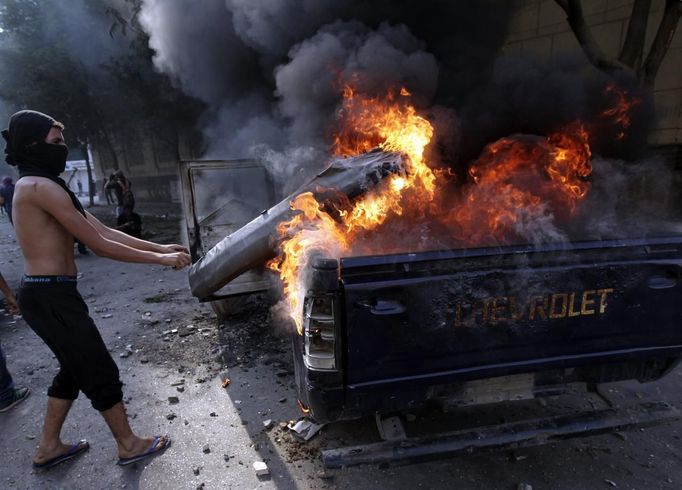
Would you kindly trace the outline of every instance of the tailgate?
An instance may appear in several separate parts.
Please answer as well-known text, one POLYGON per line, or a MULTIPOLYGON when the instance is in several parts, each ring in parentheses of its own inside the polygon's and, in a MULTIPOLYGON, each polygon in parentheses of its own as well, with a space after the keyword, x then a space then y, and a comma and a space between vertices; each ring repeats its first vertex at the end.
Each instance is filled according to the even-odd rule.
POLYGON ((346 335, 345 342, 345 373, 350 389, 372 388, 398 383, 439 383, 555 368, 650 357, 676 357, 682 350, 682 238, 654 240, 635 240, 572 244, 570 249, 555 247, 539 250, 523 247, 432 252, 391 256, 350 258, 341 260, 341 278, 344 289, 346 335))

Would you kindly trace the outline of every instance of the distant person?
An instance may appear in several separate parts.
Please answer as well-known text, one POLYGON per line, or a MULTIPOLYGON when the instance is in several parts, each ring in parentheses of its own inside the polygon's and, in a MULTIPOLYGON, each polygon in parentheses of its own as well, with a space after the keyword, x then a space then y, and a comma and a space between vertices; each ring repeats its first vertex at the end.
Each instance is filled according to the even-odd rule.
POLYGON ((123 213, 118 216, 116 229, 136 238, 141 238, 142 230, 142 221, 140 215, 134 212, 132 208, 128 205, 123 207, 123 213))
POLYGON ((118 369, 88 312, 87 306, 77 289, 77 271, 73 249, 74 236, 79 239, 98 255, 121 261, 164 265, 180 269, 191 263, 186 249, 179 245, 161 245, 135 238, 105 226, 91 214, 87 212, 59 175, 64 171, 68 152, 62 133, 63 125, 47 115, 25 109, 13 115, 2 134, 7 142, 7 163, 18 166, 20 177, 16 185, 13 204, 16 211, 16 235, 23 254, 25 271, 19 296, 19 303, 26 322, 54 353, 61 367, 48 391, 48 400, 43 432, 33 462, 35 468, 47 469, 86 451, 90 447, 86 441, 69 444, 61 443, 60 432, 73 402, 81 391, 90 399, 92 406, 102 414, 116 441, 120 465, 127 465, 164 451, 172 444, 168 435, 140 438, 131 429, 123 403, 122 385, 118 369))
MULTIPOLYGON (((110 205, 114 203, 114 202, 112 194, 112 190, 108 186, 110 179, 105 177, 103 183, 103 187, 102 187, 105 198, 108 206, 109 205, 110 205)), ((111 177, 113 178, 113 173, 111 177)))
POLYGON ((83 186, 81 180, 77 181, 78 193, 79 196, 81 196, 83 192, 83 186))
POLYGON ((2 205, 2 209, 7 213, 10 223, 13 224, 12 209, 12 202, 15 188, 12 177, 6 176, 2 178, 2 184, 0 187, 0 204, 2 205))
MULTIPOLYGON (((134 195, 132 191, 132 184, 129 179, 128 180, 120 169, 115 174, 118 181, 121 187, 122 191, 122 195, 121 204, 122 208, 129 207, 134 211, 135 204, 135 200, 134 195)), ((124 211, 121 209, 121 213, 124 211)))
MULTIPOLYGON (((117 217, 122 214, 124 205, 126 204, 126 196, 128 196, 128 204, 132 195, 130 182, 125 176, 121 170, 118 170, 112 174, 107 185, 114 193, 116 198, 116 204, 117 204, 115 212, 117 217)), ((133 200, 133 209, 134 207, 134 198, 133 200)))
POLYGON ((114 175, 116 179, 121 185, 124 191, 129 190, 132 184, 131 184, 129 180, 125 175, 123 171, 119 169, 114 172, 114 175))
MULTIPOLYGON (((13 379, 6 366, 6 361, 0 344, 0 412, 6 412, 27 398, 30 393, 30 389, 25 387, 19 388, 15 387, 13 379)), ((16 315, 21 314, 14 294, 7 284, 1 273, 0 275, 0 289, 5 297, 9 312, 16 315)))

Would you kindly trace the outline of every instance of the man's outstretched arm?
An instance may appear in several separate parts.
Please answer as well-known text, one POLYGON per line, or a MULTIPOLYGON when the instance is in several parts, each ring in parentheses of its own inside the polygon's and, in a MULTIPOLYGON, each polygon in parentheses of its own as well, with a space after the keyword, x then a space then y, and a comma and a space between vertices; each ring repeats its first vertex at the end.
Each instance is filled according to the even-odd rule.
POLYGON ((128 246, 139 250, 156 252, 160 253, 183 252, 188 253, 188 251, 184 246, 175 244, 163 245, 137 238, 131 236, 118 230, 109 227, 100 222, 94 215, 86 211, 87 219, 101 235, 108 239, 128 246))
POLYGON ((179 251, 139 249, 103 236, 93 224, 75 209, 69 197, 59 185, 46 179, 38 187, 32 199, 35 204, 51 215, 70 233, 98 255, 126 262, 158 264, 181 268, 191 264, 191 259, 187 253, 179 251))

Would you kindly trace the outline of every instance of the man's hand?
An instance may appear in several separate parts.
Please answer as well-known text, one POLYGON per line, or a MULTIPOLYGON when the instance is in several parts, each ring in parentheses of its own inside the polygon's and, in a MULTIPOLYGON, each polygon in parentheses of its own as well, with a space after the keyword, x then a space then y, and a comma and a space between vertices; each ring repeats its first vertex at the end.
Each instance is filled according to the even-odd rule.
POLYGON ((182 252, 188 254, 189 250, 185 247, 181 245, 175 244, 170 244, 161 246, 167 251, 166 253, 178 252, 182 252))
POLYGON ((20 315, 21 313, 16 298, 13 294, 9 294, 11 295, 6 296, 6 300, 8 311, 14 315, 20 315))
POLYGON ((173 252, 169 253, 161 254, 160 259, 161 265, 170 266, 177 270, 181 269, 191 264, 191 259, 188 253, 182 252, 173 252))

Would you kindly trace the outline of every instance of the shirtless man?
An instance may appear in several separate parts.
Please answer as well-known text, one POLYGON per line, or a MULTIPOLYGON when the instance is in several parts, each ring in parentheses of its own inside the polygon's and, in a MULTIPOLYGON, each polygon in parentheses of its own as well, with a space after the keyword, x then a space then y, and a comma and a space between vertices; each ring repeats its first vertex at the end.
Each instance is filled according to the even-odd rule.
POLYGON ((92 406, 102 414, 112 433, 118 447, 119 465, 125 465, 165 450, 171 443, 169 436, 141 437, 132 432, 122 401, 122 385, 117 367, 110 355, 76 287, 77 268, 74 259, 74 236, 97 255, 121 261, 163 265, 179 269, 189 265, 191 261, 186 249, 179 245, 161 245, 135 238, 105 226, 92 215, 83 209, 78 200, 58 176, 64 169, 67 151, 62 132, 63 126, 48 115, 32 111, 20 111, 11 117, 8 130, 2 132, 7 142, 7 163, 18 166, 20 177, 15 188, 13 210, 16 233, 24 258, 25 274, 19 296, 19 304, 26 322, 46 343, 60 363, 60 370, 48 391, 48 401, 43 432, 33 460, 35 468, 49 468, 83 452, 89 448, 87 441, 64 445, 60 438, 61 428, 72 404, 81 390, 90 399, 92 406))

